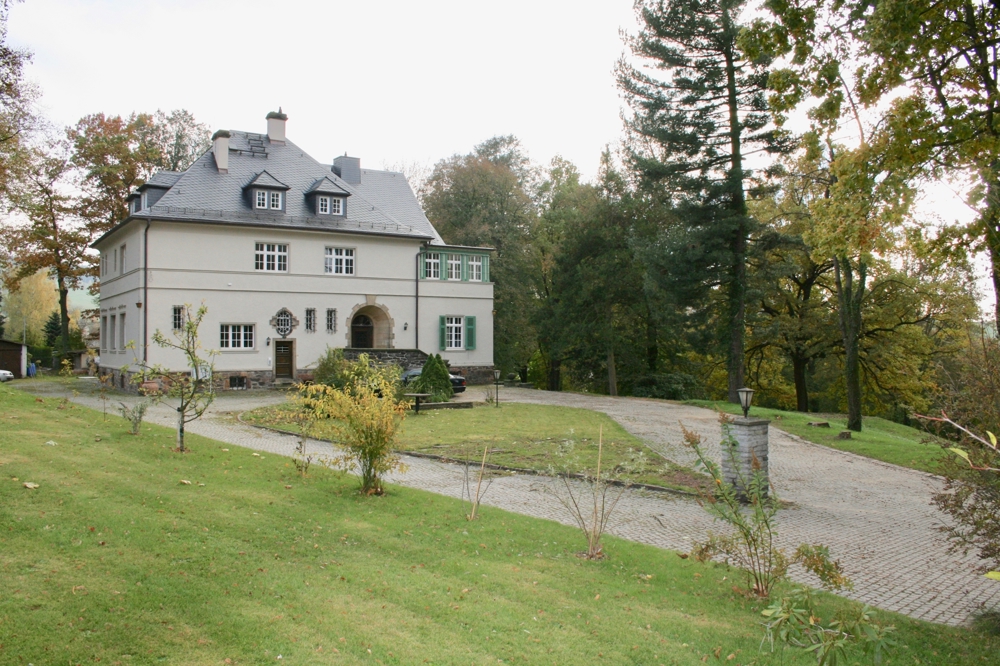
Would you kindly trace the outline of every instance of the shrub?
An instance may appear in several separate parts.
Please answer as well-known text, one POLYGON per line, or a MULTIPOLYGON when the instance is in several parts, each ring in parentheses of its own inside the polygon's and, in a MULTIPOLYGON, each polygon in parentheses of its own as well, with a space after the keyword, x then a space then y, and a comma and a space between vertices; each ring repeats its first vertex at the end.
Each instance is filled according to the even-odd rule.
POLYGON ((344 358, 342 349, 328 348, 318 362, 313 378, 314 383, 321 384, 334 388, 343 389, 353 385, 364 384, 374 386, 382 382, 386 383, 392 390, 394 395, 398 392, 400 374, 400 369, 394 365, 379 365, 373 362, 367 354, 360 354, 356 362, 344 358))
POLYGON ((446 402, 453 396, 453 390, 448 369, 440 355, 431 355, 425 362, 420 375, 413 383, 413 388, 418 392, 431 394, 431 402, 446 402))
POLYGON ((685 400, 699 398, 701 394, 696 378, 686 373, 668 373, 664 374, 655 374, 643 376, 636 380, 633 392, 633 396, 673 400, 685 400))
POLYGON ((334 468, 346 471, 357 469, 361 481, 360 492, 366 495, 383 494, 382 477, 391 471, 402 468, 399 458, 393 451, 396 436, 407 405, 395 398, 393 383, 376 374, 368 381, 352 383, 341 389, 321 384, 301 386, 298 400, 305 416, 304 428, 307 435, 333 440, 343 451, 324 462, 334 468))
POLYGON ((347 370, 351 362, 344 358, 343 349, 327 347, 325 352, 318 362, 313 377, 315 383, 342 389, 346 384, 348 379, 347 370))
POLYGON ((123 418, 129 422, 130 426, 129 432, 133 435, 139 435, 140 428, 146 412, 151 404, 150 401, 143 400, 130 407, 123 402, 119 402, 119 410, 123 418))

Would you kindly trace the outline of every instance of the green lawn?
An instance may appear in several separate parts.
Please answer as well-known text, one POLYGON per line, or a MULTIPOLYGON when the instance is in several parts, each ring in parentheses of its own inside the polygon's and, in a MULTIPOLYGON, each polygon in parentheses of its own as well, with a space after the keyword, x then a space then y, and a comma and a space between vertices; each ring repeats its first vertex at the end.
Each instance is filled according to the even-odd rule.
MULTIPOLYGON (((760 653, 759 604, 733 592, 736 573, 721 566, 701 564, 652 547, 608 538, 608 560, 594 563, 577 558, 583 538, 569 527, 485 508, 475 524, 464 520, 465 507, 457 500, 392 486, 384 498, 358 498, 354 479, 319 470, 303 482, 286 460, 189 435, 190 454, 173 453, 171 430, 146 425, 138 438, 127 435, 124 421, 56 400, 42 400, 5 386, 0 387, 0 664, 266 664, 281 658, 285 664, 454 664, 540 663, 679 664, 810 664, 806 655, 760 653), (25 480, 39 484, 35 491, 22 487, 25 480)), ((945 628, 886 614, 899 628, 900 647, 888 664, 994 663, 1000 639, 966 629, 945 628)), ((827 596, 826 607, 851 603, 827 596)))
MULTIPOLYGON (((626 431, 607 415, 589 410, 565 407, 514 403, 506 403, 501 408, 477 407, 473 409, 431 410, 409 415, 403 423, 397 447, 401 450, 433 454, 456 460, 481 462, 485 446, 490 448, 489 462, 502 466, 546 472, 552 467, 561 468, 564 460, 553 454, 565 441, 574 441, 576 458, 571 470, 596 469, 598 436, 603 427, 603 469, 611 469, 629 458, 629 449, 643 452, 643 460, 634 473, 627 475, 632 481, 694 492, 707 487, 709 480, 707 476, 671 462, 647 448, 643 442, 626 431)), ((246 422, 297 432, 301 429, 293 419, 294 407, 290 404, 255 409, 240 416, 246 422)))
MULTIPOLYGON (((940 445, 927 440, 937 440, 928 433, 878 417, 864 417, 862 433, 851 432, 851 440, 837 439, 837 435, 846 429, 847 417, 841 414, 827 414, 803 413, 756 407, 751 407, 751 416, 772 420, 772 426, 801 437, 811 442, 925 472, 938 473, 938 465, 944 453, 940 445), (809 422, 825 422, 830 424, 829 428, 809 426, 809 422)), ((684 403, 742 415, 740 406, 726 402, 691 400, 684 403)))

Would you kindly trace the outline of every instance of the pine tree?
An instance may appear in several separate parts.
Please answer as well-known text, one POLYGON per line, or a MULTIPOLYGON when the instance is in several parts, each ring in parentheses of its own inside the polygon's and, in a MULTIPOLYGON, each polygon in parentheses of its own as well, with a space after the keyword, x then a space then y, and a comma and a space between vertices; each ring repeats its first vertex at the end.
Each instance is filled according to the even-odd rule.
POLYGON ((53 311, 47 321, 43 329, 45 337, 45 344, 49 347, 54 347, 57 339, 61 336, 61 323, 60 316, 58 311, 53 311))
POLYGON ((767 62, 747 62, 736 45, 742 27, 737 20, 745 4, 740 0, 647 0, 636 4, 641 30, 627 41, 640 66, 623 59, 618 65, 617 80, 633 113, 626 123, 630 133, 629 156, 633 167, 646 184, 672 198, 678 213, 674 229, 665 229, 660 241, 646 257, 655 283, 668 292, 678 307, 696 310, 716 301, 710 295, 721 287, 725 294, 720 311, 713 313, 728 351, 728 398, 735 403, 744 380, 744 344, 746 309, 746 270, 748 243, 754 225, 747 214, 745 189, 753 174, 743 165, 746 156, 756 152, 783 152, 790 147, 782 134, 769 127, 765 93, 767 62))

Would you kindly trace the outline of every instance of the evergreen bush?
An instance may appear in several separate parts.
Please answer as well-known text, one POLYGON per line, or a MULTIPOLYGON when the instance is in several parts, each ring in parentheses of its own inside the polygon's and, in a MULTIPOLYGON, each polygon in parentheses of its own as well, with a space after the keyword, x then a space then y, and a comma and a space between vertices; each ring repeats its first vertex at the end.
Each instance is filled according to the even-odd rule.
POLYGON ((413 388, 418 392, 431 394, 431 402, 447 402, 453 396, 453 391, 449 372, 445 363, 440 355, 431 355, 425 362, 420 375, 413 383, 413 388))

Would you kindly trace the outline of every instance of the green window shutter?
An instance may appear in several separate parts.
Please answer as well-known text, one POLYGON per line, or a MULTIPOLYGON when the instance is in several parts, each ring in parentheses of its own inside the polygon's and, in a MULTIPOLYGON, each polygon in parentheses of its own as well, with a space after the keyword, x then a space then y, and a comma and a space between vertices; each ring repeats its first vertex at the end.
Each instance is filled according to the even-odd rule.
POLYGON ((462 281, 468 281, 469 277, 468 270, 468 255, 462 255, 461 260, 461 277, 462 281))
POLYGON ((466 341, 465 348, 468 350, 475 350, 476 346, 476 318, 467 316, 465 319, 465 325, 466 341))
POLYGON ((489 255, 484 255, 482 258, 482 262, 483 282, 490 282, 489 271, 489 255))
POLYGON ((422 253, 418 255, 419 257, 419 273, 420 279, 426 279, 426 254, 422 253))
POLYGON ((446 319, 443 315, 439 317, 440 327, 440 335, 439 346, 441 351, 444 351, 446 348, 446 319))

